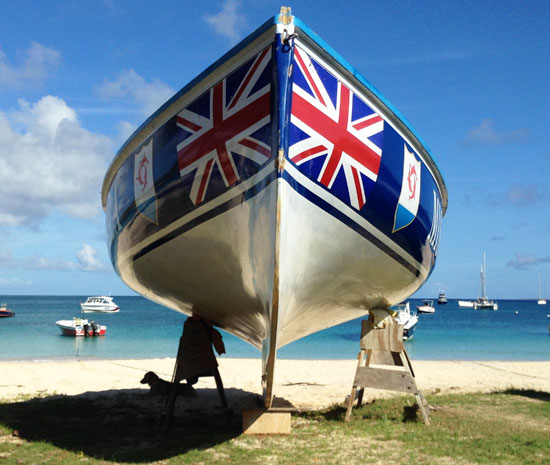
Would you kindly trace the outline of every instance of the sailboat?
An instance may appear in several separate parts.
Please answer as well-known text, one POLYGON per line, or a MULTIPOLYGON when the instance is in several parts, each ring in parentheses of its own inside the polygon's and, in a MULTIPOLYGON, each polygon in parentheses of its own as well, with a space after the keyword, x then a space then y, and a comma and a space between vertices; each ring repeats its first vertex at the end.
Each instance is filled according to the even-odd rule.
POLYGON ((547 303, 547 301, 546 300, 542 298, 541 293, 541 289, 540 274, 538 277, 539 292, 538 305, 546 305, 547 303))
POLYGON ((498 304, 491 300, 489 300, 486 294, 486 283, 485 279, 486 261, 486 256, 484 252, 484 259, 483 264, 481 267, 481 284, 482 296, 475 301, 474 300, 473 307, 475 310, 479 309, 498 310, 498 304))

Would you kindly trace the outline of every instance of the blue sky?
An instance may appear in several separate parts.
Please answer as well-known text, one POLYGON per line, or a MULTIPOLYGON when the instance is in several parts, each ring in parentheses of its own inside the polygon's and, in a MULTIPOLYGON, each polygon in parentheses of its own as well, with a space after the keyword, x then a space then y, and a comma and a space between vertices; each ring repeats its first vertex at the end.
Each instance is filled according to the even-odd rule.
MULTIPOLYGON (((183 1, 108 0, 91 2, 61 0, 36 2, 0 0, 1 16, 0 37, 0 294, 134 294, 115 274, 108 258, 100 193, 105 170, 121 144, 150 113, 236 43, 280 10, 281 2, 261 0, 183 1)), ((487 252, 487 291, 491 298, 537 298, 539 274, 544 294, 550 298, 550 196, 547 191, 550 174, 550 149, 547 138, 550 119, 550 35, 548 31, 549 1, 353 1, 339 3, 310 0, 289 2, 293 14, 306 23, 347 60, 399 109, 429 146, 445 178, 449 193, 449 208, 443 223, 442 239, 435 271, 416 296, 433 297, 443 287, 450 298, 479 296, 479 268, 487 252)))

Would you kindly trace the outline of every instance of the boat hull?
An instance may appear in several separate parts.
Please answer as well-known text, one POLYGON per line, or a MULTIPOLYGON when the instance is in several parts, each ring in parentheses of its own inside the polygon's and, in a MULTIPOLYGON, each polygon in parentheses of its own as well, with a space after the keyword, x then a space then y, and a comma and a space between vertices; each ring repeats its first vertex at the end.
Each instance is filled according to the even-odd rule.
POLYGON ((262 350, 264 378, 271 382, 277 349, 304 336, 366 314, 369 309, 390 307, 414 293, 430 275, 436 260, 442 219, 447 203, 445 184, 427 149, 389 103, 299 20, 277 18, 268 22, 172 98, 139 129, 119 151, 106 175, 103 191, 111 258, 117 273, 131 289, 174 310, 202 317, 262 350))
POLYGON ((78 336, 105 336, 107 327, 103 325, 97 325, 95 332, 92 328, 91 323, 76 324, 71 320, 61 320, 56 322, 56 324, 60 330, 62 335, 75 337, 78 336))
POLYGON ((81 306, 81 313, 116 313, 120 311, 121 310, 117 307, 113 309, 109 308, 99 307, 90 307, 82 305, 81 306))

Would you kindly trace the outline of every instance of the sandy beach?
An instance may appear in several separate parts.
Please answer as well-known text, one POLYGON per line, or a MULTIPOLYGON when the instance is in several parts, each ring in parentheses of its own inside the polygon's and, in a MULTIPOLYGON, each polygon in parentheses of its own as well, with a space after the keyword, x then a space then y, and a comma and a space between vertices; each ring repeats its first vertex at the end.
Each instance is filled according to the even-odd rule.
MULTIPOLYGON (((174 363, 173 359, 45 361, 0 361, 0 400, 15 400, 22 395, 41 396, 55 394, 62 395, 82 395, 114 394, 122 392, 146 393, 148 388, 139 382, 145 372, 154 370, 162 379, 171 380, 174 363)), ((425 394, 442 393, 487 392, 511 388, 550 391, 550 362, 456 361, 416 361, 412 360, 418 386, 425 394)), ((317 409, 341 403, 350 392, 357 364, 356 360, 278 360, 274 395, 300 409, 317 409)), ((219 358, 219 367, 229 404, 240 403, 261 393, 260 377, 261 365, 260 359, 241 359, 219 358)), ((198 392, 196 399, 217 398, 214 378, 201 378, 195 386, 198 392)), ((386 391, 366 390, 365 399, 378 398, 392 394, 386 391)))

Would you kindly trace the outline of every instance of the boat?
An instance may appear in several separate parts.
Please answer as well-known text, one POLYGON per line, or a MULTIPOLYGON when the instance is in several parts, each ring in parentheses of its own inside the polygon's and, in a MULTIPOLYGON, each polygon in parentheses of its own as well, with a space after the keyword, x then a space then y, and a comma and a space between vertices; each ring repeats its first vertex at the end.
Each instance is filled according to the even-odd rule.
POLYGON ((546 299, 543 299, 542 297, 541 290, 540 273, 538 276, 538 288, 539 292, 538 301, 537 300, 538 305, 546 305, 547 303, 546 299))
POLYGON ((134 291, 170 309, 202 318, 251 344, 261 352, 264 406, 271 407, 278 349, 309 334, 367 315, 370 309, 386 309, 405 300, 423 285, 436 263, 447 198, 446 184, 428 148, 399 112, 366 79, 285 6, 276 14, 175 94, 153 114, 130 137, 118 151, 107 170, 102 187, 102 204, 105 211, 108 247, 113 267, 122 280, 134 291))
POLYGON ((407 303, 397 305, 391 308, 396 312, 395 319, 396 323, 403 326, 403 340, 408 340, 413 338, 415 329, 418 322, 418 315, 413 312, 411 312, 409 302, 405 302, 407 303))
POLYGON ((422 304, 422 305, 417 306, 417 312, 420 313, 434 313, 435 309, 433 305, 433 300, 424 300, 422 304))
POLYGON ((441 305, 447 304, 448 301, 447 300, 445 292, 442 290, 440 290, 438 298, 437 303, 441 305))
POLYGON ((483 260, 483 264, 481 267, 481 291, 482 295, 477 300, 473 302, 473 307, 475 311, 479 309, 484 310, 498 310, 498 304, 487 297, 486 292, 485 269, 486 271, 486 257, 484 252, 483 260))
POLYGON ((458 303, 459 307, 473 308, 474 306, 474 302, 472 301, 459 300, 458 303))
POLYGON ((108 296, 95 296, 87 298, 86 302, 81 303, 81 313, 114 313, 119 312, 119 308, 114 301, 112 297, 108 296))
POLYGON ((76 318, 76 317, 71 320, 60 320, 55 323, 60 329, 62 334, 68 336, 105 336, 107 327, 104 325, 100 325, 93 321, 89 321, 88 319, 76 318))
POLYGON ((0 317, 11 317, 15 316, 15 312, 12 311, 8 308, 6 303, 1 303, 0 306, 0 317))

